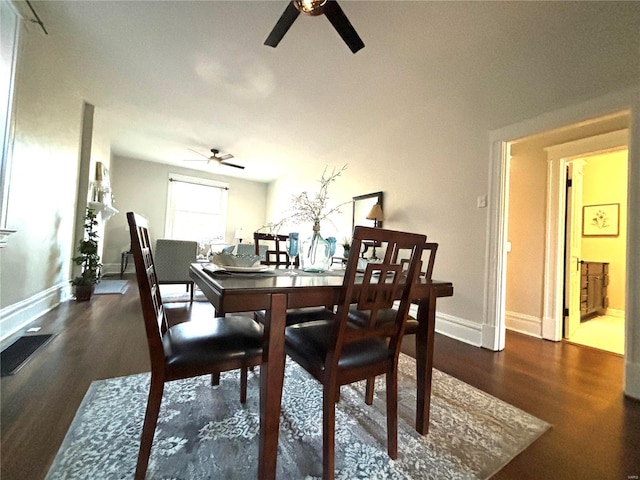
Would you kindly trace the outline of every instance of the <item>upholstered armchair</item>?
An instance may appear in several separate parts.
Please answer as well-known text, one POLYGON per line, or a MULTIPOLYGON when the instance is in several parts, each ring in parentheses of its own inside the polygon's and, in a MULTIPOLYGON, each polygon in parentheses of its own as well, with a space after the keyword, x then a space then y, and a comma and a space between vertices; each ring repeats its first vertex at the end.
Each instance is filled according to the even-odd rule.
POLYGON ((194 284, 189 275, 189 270, 190 264, 197 261, 198 243, 195 241, 175 240, 169 239, 157 239, 154 257, 157 279, 159 284, 187 284, 187 291, 190 291, 191 302, 193 302, 194 288, 194 284))
MULTIPOLYGON (((236 255, 255 255, 255 245, 250 243, 239 243, 236 248, 236 255)), ((266 260, 266 253, 268 248, 267 245, 259 245, 259 254, 262 260, 266 260)))

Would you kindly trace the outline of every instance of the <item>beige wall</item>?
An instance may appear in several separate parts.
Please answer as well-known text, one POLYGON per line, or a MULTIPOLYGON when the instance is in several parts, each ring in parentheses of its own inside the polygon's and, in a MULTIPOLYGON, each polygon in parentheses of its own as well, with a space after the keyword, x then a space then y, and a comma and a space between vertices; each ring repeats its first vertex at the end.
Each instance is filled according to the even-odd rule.
POLYGON ((583 205, 592 205, 618 203, 620 207, 620 223, 619 235, 612 237, 582 237, 581 256, 583 260, 588 261, 609 262, 609 284, 608 288, 609 308, 615 310, 624 311, 625 305, 626 254, 627 216, 627 158, 628 154, 626 150, 588 157, 584 166, 583 205))
MULTIPOLYGON (((593 124, 565 128, 518 140, 511 145, 508 239, 511 243, 512 249, 507 258, 506 303, 506 327, 535 335, 541 335, 544 295, 544 282, 547 176, 547 147, 622 129, 629 127, 629 114, 622 113, 605 118, 593 124)), ((622 175, 616 179, 617 197, 622 203, 626 203, 626 189, 627 173, 622 174, 616 166, 615 175, 622 175)), ((596 171, 593 175, 585 170, 585 182, 593 182, 590 190, 602 190, 597 186, 602 175, 596 171)), ((615 298, 624 298, 624 269, 615 266, 617 273, 623 276, 615 281, 622 288, 615 298)), ((620 247, 619 253, 624 256, 624 240, 620 241, 625 233, 614 242, 620 247)), ((586 252, 582 251, 583 258, 587 259, 586 252)))
POLYGON ((18 66, 15 96, 15 141, 13 147, 13 164, 8 202, 7 226, 18 231, 9 238, 7 247, 0 250, 0 308, 15 304, 36 295, 45 306, 57 300, 46 298, 49 292, 67 283, 70 273, 78 169, 81 118, 83 102, 65 68, 66 56, 61 54, 45 35, 35 30, 22 38, 22 51, 18 66))
POLYGON ((267 184, 250 181, 183 168, 118 156, 114 156, 111 163, 111 181, 115 202, 114 207, 120 211, 106 223, 104 259, 105 271, 111 273, 119 271, 121 252, 128 250, 130 243, 126 217, 126 211, 135 211, 149 219, 151 239, 163 238, 165 226, 169 175, 172 173, 222 181, 229 184, 228 209, 226 239, 227 243, 234 243, 234 230, 242 227, 247 236, 243 241, 252 240, 252 232, 265 223, 265 208, 267 192, 267 184))
POLYGON ((546 206, 546 183, 547 169, 546 154, 538 144, 529 142, 514 150, 510 164, 509 226, 508 238, 511 244, 511 250, 508 254, 506 310, 535 317, 541 319, 543 306, 543 279, 544 269, 546 206))

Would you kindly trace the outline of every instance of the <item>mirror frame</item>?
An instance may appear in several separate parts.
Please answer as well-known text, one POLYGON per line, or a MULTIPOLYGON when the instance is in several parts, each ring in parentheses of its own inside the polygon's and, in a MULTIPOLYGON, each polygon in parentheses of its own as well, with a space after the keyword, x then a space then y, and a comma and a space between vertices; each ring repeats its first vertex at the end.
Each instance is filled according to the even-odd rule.
MULTIPOLYGON (((369 212, 375 203, 380 203, 384 213, 383 195, 383 191, 376 192, 352 197, 352 234, 356 225, 361 225, 373 227, 375 223, 373 220, 367 220, 366 216, 369 212)), ((378 222, 378 228, 383 228, 383 221, 378 222)), ((373 244, 375 242, 369 242, 373 244)))

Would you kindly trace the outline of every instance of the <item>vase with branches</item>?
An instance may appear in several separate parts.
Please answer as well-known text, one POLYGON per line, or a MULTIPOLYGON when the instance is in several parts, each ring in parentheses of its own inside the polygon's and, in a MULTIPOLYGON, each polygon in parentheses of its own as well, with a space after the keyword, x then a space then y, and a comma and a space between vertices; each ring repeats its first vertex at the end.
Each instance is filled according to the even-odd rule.
POLYGON ((320 179, 320 188, 315 194, 311 194, 306 191, 292 197, 291 206, 288 211, 288 215, 282 220, 273 225, 276 229, 286 223, 296 224, 307 223, 312 223, 313 234, 308 238, 301 241, 300 248, 300 261, 302 269, 306 271, 323 271, 329 268, 330 262, 330 245, 320 234, 321 222, 329 219, 331 215, 340 213, 340 208, 349 201, 329 208, 329 186, 346 170, 347 164, 339 169, 334 168, 329 174, 326 167, 320 179))
POLYGON ((98 252, 98 241, 99 237, 96 228, 98 224, 97 217, 95 210, 88 207, 85 214, 84 221, 84 234, 83 239, 78 242, 78 255, 72 258, 74 264, 81 266, 81 273, 74 278, 71 282, 75 290, 76 300, 81 301, 90 299, 96 284, 100 282, 102 266, 98 252))

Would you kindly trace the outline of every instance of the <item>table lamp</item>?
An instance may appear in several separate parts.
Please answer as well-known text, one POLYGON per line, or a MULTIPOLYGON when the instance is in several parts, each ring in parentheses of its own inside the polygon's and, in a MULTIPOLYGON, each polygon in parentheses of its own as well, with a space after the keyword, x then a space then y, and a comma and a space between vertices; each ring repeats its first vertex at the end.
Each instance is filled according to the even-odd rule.
POLYGON ((239 228, 235 230, 234 238, 239 241, 238 242, 238 243, 242 243, 243 236, 243 229, 241 228, 239 228))
MULTIPOLYGON (((376 203, 371 209, 366 217, 366 219, 370 220, 374 220, 374 228, 378 228, 380 221, 381 223, 384 219, 383 211, 380 203, 376 203)), ((373 250, 371 258, 373 260, 377 260, 376 251, 376 246, 375 241, 373 245, 373 250)))

